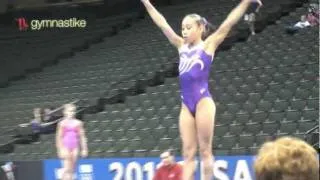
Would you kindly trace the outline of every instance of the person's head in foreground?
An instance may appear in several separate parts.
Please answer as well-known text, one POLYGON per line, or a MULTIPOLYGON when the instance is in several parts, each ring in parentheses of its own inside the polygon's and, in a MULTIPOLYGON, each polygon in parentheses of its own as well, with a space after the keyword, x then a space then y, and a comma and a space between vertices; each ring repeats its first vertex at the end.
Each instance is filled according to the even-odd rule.
POLYGON ((171 150, 167 150, 160 155, 161 161, 163 166, 167 166, 171 165, 175 163, 174 156, 171 150))
POLYGON ((304 141, 297 138, 289 137, 282 137, 274 141, 264 143, 258 153, 254 166, 256 180, 319 180, 319 162, 316 150, 304 141))

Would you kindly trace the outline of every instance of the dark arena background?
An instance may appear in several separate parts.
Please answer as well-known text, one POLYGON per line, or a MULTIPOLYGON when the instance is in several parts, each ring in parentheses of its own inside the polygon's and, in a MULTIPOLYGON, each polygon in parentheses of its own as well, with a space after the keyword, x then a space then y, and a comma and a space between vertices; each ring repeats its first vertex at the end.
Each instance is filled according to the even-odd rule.
MULTIPOLYGON (((178 120, 181 103, 178 79, 178 53, 152 21, 139 0, 0 0, 0 9, 0 167, 0 180, 53 180, 61 178, 61 163, 58 159, 55 143, 56 125, 62 117, 63 104, 70 103, 77 105, 77 118, 83 121, 87 136, 89 153, 88 157, 80 159, 75 169, 75 179, 84 180, 151 180, 160 161, 159 155, 168 148, 176 151, 177 161, 181 161, 182 154, 178 120), (37 131, 28 123, 32 121, 34 108, 42 108, 41 130, 37 131), (14 173, 14 178, 8 176, 10 172, 14 173)), ((211 68, 209 84, 217 108, 213 146, 213 151, 216 161, 214 169, 215 179, 254 180, 253 160, 262 143, 284 136, 292 136, 302 139, 317 149, 319 148, 319 30, 318 25, 302 29, 297 32, 288 32, 288 27, 300 20, 300 16, 308 13, 311 6, 318 12, 318 1, 298 0, 266 0, 255 21, 256 35, 251 35, 248 24, 242 19, 232 30, 217 52, 211 68)), ((235 0, 152 0, 152 2, 165 17, 176 32, 180 32, 181 21, 187 13, 197 12, 218 27, 239 1, 235 0)), ((201 163, 197 163, 196 179, 200 179, 201 163)))

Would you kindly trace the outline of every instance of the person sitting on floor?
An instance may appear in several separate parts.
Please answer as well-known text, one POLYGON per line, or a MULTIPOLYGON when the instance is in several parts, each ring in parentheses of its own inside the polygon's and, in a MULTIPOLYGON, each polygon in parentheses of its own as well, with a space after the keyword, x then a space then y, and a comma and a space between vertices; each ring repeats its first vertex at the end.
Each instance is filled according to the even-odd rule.
POLYGON ((287 33, 291 34, 295 33, 301 29, 307 28, 308 27, 312 25, 308 22, 308 21, 306 17, 306 15, 302 15, 300 21, 298 22, 293 26, 287 27, 286 29, 287 33))

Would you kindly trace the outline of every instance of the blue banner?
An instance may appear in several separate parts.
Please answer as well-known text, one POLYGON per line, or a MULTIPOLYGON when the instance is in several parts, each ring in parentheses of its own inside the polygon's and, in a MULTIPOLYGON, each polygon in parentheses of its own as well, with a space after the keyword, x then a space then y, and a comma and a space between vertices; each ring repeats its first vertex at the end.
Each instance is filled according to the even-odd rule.
MULTIPOLYGON (((104 159, 80 159, 77 164, 74 179, 81 180, 151 180, 160 162, 160 158, 108 158, 104 159)), ((254 180, 252 163, 253 165, 254 156, 219 156, 215 157, 214 172, 215 178, 222 180, 254 180)), ((62 169, 61 168, 62 162, 56 159, 44 160, 44 180, 56 180, 61 178, 62 169)), ((202 180, 201 174, 202 164, 197 162, 196 177, 197 180, 202 180)), ((175 159, 180 163, 183 163, 180 158, 175 159)))

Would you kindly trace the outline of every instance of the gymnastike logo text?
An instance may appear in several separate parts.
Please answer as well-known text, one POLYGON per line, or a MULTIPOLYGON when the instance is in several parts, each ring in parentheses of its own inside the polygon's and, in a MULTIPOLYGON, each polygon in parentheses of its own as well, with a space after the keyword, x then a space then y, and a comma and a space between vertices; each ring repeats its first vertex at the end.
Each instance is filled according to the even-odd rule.
POLYGON ((87 21, 84 19, 71 18, 67 19, 33 19, 29 21, 26 18, 22 17, 16 19, 18 26, 19 30, 23 31, 26 30, 30 29, 31 30, 39 30, 51 28, 85 28, 87 25, 87 21))

